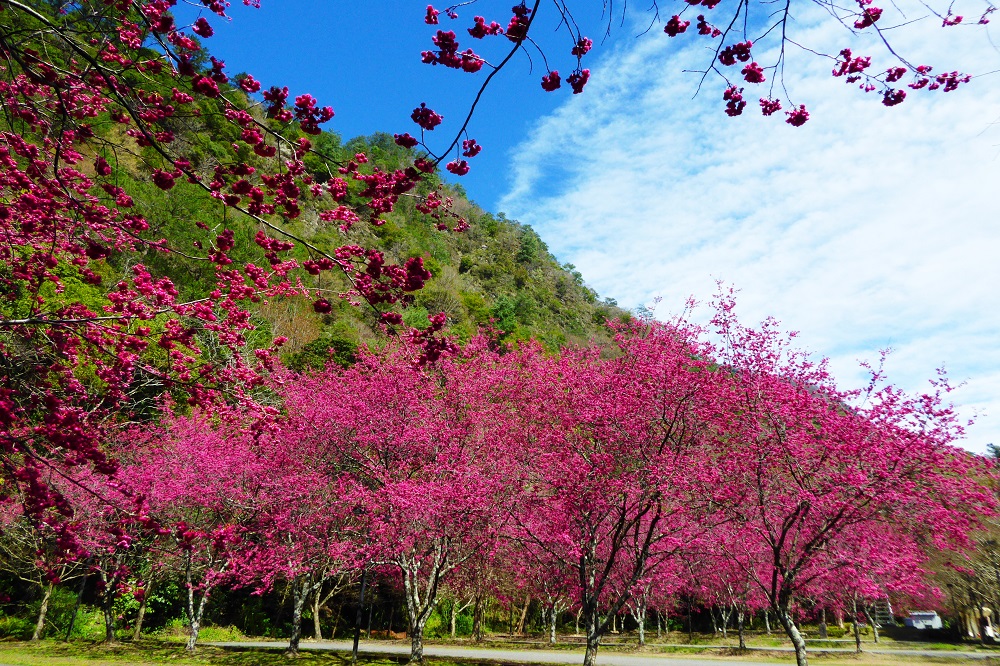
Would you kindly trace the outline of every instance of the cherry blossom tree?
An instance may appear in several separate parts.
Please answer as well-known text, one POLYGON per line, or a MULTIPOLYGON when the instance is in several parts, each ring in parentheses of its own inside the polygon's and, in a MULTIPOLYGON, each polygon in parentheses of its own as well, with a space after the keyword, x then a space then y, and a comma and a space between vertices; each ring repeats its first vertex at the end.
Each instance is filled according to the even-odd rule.
POLYGON ((440 586, 448 574, 479 553, 490 551, 502 522, 497 512, 502 477, 486 473, 492 461, 488 430, 478 422, 473 390, 475 373, 466 371, 459 362, 444 361, 431 373, 419 370, 407 348, 397 348, 378 355, 369 354, 347 370, 330 365, 325 372, 289 383, 284 390, 286 408, 295 416, 290 426, 306 455, 330 473, 342 479, 362 527, 355 538, 359 556, 371 565, 393 565, 401 574, 408 612, 412 662, 423 660, 423 630, 437 603, 440 586))
POLYGON ((531 544, 575 579, 587 635, 586 665, 592 666, 602 638, 637 590, 678 551, 693 544, 702 532, 702 503, 689 492, 690 474, 698 469, 712 401, 713 374, 691 330, 680 326, 640 323, 619 335, 619 357, 605 360, 595 352, 567 352, 554 362, 529 349, 517 359, 526 394, 513 402, 511 419, 523 434, 516 456, 526 493, 516 511, 519 538, 531 544))
POLYGON ((354 545, 351 538, 357 526, 352 517, 349 489, 345 488, 342 479, 330 477, 304 463, 295 439, 286 437, 280 422, 259 445, 268 470, 256 492, 255 510, 251 533, 244 536, 238 563, 234 565, 234 574, 241 584, 254 587, 261 593, 283 579, 290 586, 292 594, 292 629, 288 651, 292 656, 298 653, 302 630, 303 611, 308 598, 320 599, 319 592, 330 581, 334 591, 341 589, 351 580, 350 573, 357 568, 354 545))
POLYGON ((976 479, 986 472, 978 461, 951 444, 962 433, 954 412, 942 402, 948 386, 939 382, 934 394, 911 399, 884 381, 878 371, 866 392, 838 391, 823 361, 816 363, 792 347, 790 338, 783 336, 771 320, 755 330, 737 324, 731 299, 721 299, 714 321, 724 342, 719 354, 720 374, 731 381, 729 404, 713 450, 712 471, 704 475, 705 490, 738 537, 726 542, 729 557, 743 567, 763 594, 793 643, 799 666, 807 664, 805 645, 793 616, 793 604, 846 566, 857 572, 853 552, 866 554, 865 565, 875 571, 891 566, 899 557, 903 569, 910 561, 911 549, 896 550, 894 543, 910 544, 919 538, 926 548, 957 548, 969 545, 968 534, 977 524, 978 517, 992 513, 995 499, 976 479))
POLYGON ((184 608, 190 632, 186 646, 189 651, 194 651, 209 599, 216 588, 237 579, 235 568, 245 560, 245 537, 254 526, 265 480, 272 468, 266 457, 261 455, 252 430, 228 424, 214 423, 203 415, 170 418, 162 427, 149 430, 142 436, 130 433, 142 440, 138 448, 131 451, 121 474, 122 481, 140 504, 138 522, 161 537, 159 545, 167 559, 166 564, 180 577, 185 594, 184 608))

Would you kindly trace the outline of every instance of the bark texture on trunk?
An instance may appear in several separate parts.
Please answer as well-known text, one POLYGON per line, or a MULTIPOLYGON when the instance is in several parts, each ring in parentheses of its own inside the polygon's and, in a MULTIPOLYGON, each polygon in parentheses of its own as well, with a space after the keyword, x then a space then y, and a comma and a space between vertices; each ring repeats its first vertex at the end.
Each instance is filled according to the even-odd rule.
POLYGON ((395 561, 403 573, 404 595, 406 600, 409 622, 409 631, 411 642, 410 663, 423 662, 423 634, 426 624, 438 601, 438 589, 442 577, 450 568, 447 540, 439 540, 435 545, 426 578, 422 590, 420 577, 421 569, 427 564, 414 552, 402 556, 395 561))
POLYGON ((878 626, 869 608, 865 607, 863 610, 864 614, 872 628, 873 636, 873 640, 875 644, 879 644, 879 635, 878 626))
POLYGON ((113 609, 114 599, 114 589, 115 585, 114 581, 109 579, 106 573, 102 570, 101 575, 101 579, 104 584, 104 589, 102 594, 101 605, 105 622, 105 644, 112 645, 117 644, 113 609))
POLYGON ((424 623, 420 623, 416 625, 411 625, 411 647, 410 662, 423 662, 423 637, 424 623))
POLYGON ((737 622, 739 642, 739 650, 745 650, 746 648, 744 626, 744 613, 742 609, 737 611, 737 622))
POLYGON ((137 614, 137 618, 132 638, 133 642, 140 640, 144 621, 144 617, 146 610, 146 601, 145 597, 140 603, 137 614))
POLYGON ((189 628, 190 632, 188 640, 185 647, 188 652, 195 652, 197 640, 200 630, 200 622, 196 621, 192 621, 189 628))
POLYGON ((646 604, 644 598, 636 600, 635 608, 632 611, 632 615, 637 624, 638 638, 638 644, 640 648, 646 645, 645 637, 645 624, 647 612, 646 604))
POLYGON ((853 601, 853 630, 856 647, 856 653, 862 653, 862 648, 860 629, 858 619, 858 613, 857 602, 853 601))
POLYGON ((311 606, 314 628, 314 637, 317 642, 323 640, 320 616, 321 601, 322 587, 317 588, 313 597, 312 608, 311 606))
POLYGON ((40 608, 34 631, 31 640, 36 641, 41 640, 44 630, 49 601, 51 597, 55 584, 50 582, 45 591, 40 608))
POLYGON ((549 641, 550 645, 555 645, 556 641, 558 620, 561 615, 566 609, 568 605, 560 598, 549 594, 547 604, 549 641))
POLYGON ((727 605, 721 605, 719 611, 722 632, 724 638, 728 638, 728 628, 729 622, 732 612, 732 608, 727 605))
POLYGON ((525 624, 531 600, 531 595, 526 595, 525 601, 521 611, 516 631, 517 635, 523 635, 525 631, 525 624))
POLYGON ((794 621, 787 607, 774 609, 778 619, 792 643, 795 651, 796 663, 797 666, 808 666, 808 663, 805 642, 794 621))
POLYGON ((208 585, 202 590, 200 599, 196 599, 195 588, 192 575, 190 561, 189 562, 185 572, 187 587, 187 603, 185 609, 188 617, 190 633, 186 646, 186 650, 190 652, 195 652, 197 640, 202 625, 201 621, 204 613, 208 598, 212 589, 212 585, 208 585))
MULTIPOLYGON (((450 634, 451 638, 456 638, 457 634, 457 616, 474 603, 474 598, 463 604, 456 598, 452 602, 450 610, 450 634)), ((390 632, 391 630, 391 615, 390 617, 390 632)))
POLYGON ((595 666, 597 653, 600 642, 600 636, 594 636, 588 631, 586 648, 583 666, 595 666))
POLYGON ((301 576, 292 582, 293 590, 293 606, 292 629, 289 646, 286 653, 293 656, 298 655, 300 642, 302 633, 302 617, 305 604, 314 587, 309 576, 301 576))
POLYGON ((151 573, 145 584, 145 591, 139 606, 136 624, 133 634, 133 641, 137 641, 141 639, 141 634, 144 622, 144 618, 148 605, 148 600, 158 582, 153 574, 151 573))
POLYGON ((473 614, 473 624, 472 631, 473 637, 476 642, 481 642, 483 639, 483 620, 484 610, 483 595, 477 592, 474 599, 473 614))

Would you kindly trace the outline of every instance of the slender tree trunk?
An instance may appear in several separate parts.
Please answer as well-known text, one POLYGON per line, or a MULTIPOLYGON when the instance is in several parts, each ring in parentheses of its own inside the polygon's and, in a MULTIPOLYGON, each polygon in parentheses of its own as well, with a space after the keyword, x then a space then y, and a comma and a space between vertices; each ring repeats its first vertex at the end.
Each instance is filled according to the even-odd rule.
POLYGON ((115 623, 114 619, 113 608, 111 604, 105 603, 103 606, 103 612, 105 623, 105 644, 110 645, 117 645, 117 639, 115 633, 115 623))
POLYGON ((34 641, 39 641, 42 637, 44 630, 49 601, 51 597, 54 587, 54 583, 50 582, 46 588, 41 604, 35 628, 31 640, 34 641))
POLYGON ((580 629, 579 625, 582 612, 582 607, 577 612, 575 618, 575 624, 574 635, 580 635, 580 629))
POLYGON ((843 630, 845 628, 844 623, 844 618, 843 609, 837 608, 834 612, 835 623, 837 624, 838 628, 843 630))
POLYGON ((196 644, 199 633, 204 612, 212 587, 207 585, 201 592, 201 597, 196 606, 195 599, 195 592, 190 569, 190 566, 186 572, 186 578, 188 593, 188 601, 186 609, 188 615, 190 634, 186 646, 187 652, 194 652, 196 648, 196 644))
POLYGON ((662 617, 661 613, 658 609, 656 612, 657 622, 657 639, 661 641, 662 635, 662 617))
POLYGON ((300 641, 302 632, 302 615, 305 604, 311 590, 310 579, 308 576, 300 576, 292 581, 293 591, 293 606, 292 629, 289 646, 285 654, 292 656, 297 656, 299 652, 300 641))
POLYGON ((114 600, 114 593, 115 581, 109 581, 106 573, 102 569, 101 576, 104 587, 102 594, 101 605, 105 622, 105 643, 109 645, 114 645, 118 643, 115 635, 114 600))
POLYGON ((336 638, 339 622, 342 616, 344 607, 344 603, 337 604, 337 613, 334 618, 331 630, 331 640, 334 640, 336 638))
POLYGON ((531 595, 526 595, 525 602, 522 608, 516 632, 519 636, 525 634, 525 625, 531 599, 531 595))
POLYGON ((446 543, 439 542, 435 547, 434 559, 428 572, 424 588, 421 592, 420 577, 421 563, 414 554, 406 555, 397 560, 397 564, 402 570, 405 595, 409 620, 409 630, 411 642, 410 662, 423 662, 423 633, 427 622, 438 600, 438 588, 441 578, 449 568, 446 543))
POLYGON ((457 600, 453 600, 451 604, 450 611, 450 638, 455 639, 457 635, 457 600))
POLYGON ((146 582, 145 592, 139 606, 136 623, 133 634, 133 642, 141 639, 141 634, 144 621, 144 617, 147 609, 149 597, 152 593, 155 584, 152 574, 146 582))
POLYGON ((737 612, 737 623, 739 642, 739 650, 746 650, 744 626, 744 613, 741 607, 737 612))
POLYGON ((776 608, 775 611, 778 619, 792 643, 795 651, 796 663, 797 666, 808 666, 805 642, 787 607, 776 608))
POLYGON ((312 611, 314 628, 314 637, 316 641, 323 641, 321 622, 320 619, 321 597, 323 589, 322 584, 316 588, 311 607, 312 607, 312 611))
MULTIPOLYGON (((357 659, 363 613, 364 600, 367 581, 367 569, 363 569, 360 584, 358 607, 355 619, 352 654, 352 663, 356 663, 357 659)), ((408 609, 410 606, 410 595, 407 593, 408 609)), ((411 611, 411 617, 415 616, 411 611)), ((421 660, 422 658, 422 648, 421 650, 421 660)), ((404 578, 404 581, 408 579, 404 578)))
POLYGON ((766 630, 766 634, 770 636, 772 633, 769 616, 769 612, 766 608, 764 611, 764 619, 766 630))
POLYGON ((595 601, 593 607, 586 615, 586 629, 587 633, 586 644, 586 648, 583 666, 595 666, 598 649, 601 641, 601 635, 599 632, 600 624, 595 601))
POLYGON ((72 633, 78 613, 81 604, 86 581, 90 573, 89 569, 90 563, 90 559, 87 562, 88 569, 85 569, 84 575, 81 578, 77 593, 77 598, 67 631, 63 642, 68 642, 72 633))
POLYGON ((550 611, 549 640, 550 645, 555 645, 556 643, 557 622, 560 611, 558 602, 552 604, 550 611))
POLYGON ((856 646, 856 653, 862 653, 862 647, 860 629, 858 619, 858 614, 859 616, 856 599, 853 603, 853 613, 852 620, 853 618, 854 635, 856 646))
POLYGON ((638 643, 639 647, 644 647, 646 643, 645 640, 645 622, 647 613, 645 593, 636 599, 634 611, 632 615, 637 624, 638 638, 638 643))
POLYGON ((873 616, 867 607, 863 607, 863 612, 869 623, 872 628, 873 636, 873 640, 875 644, 879 644, 879 635, 878 626, 873 616))
POLYGON ((472 629, 473 637, 476 642, 481 642, 483 638, 483 618, 484 612, 483 595, 477 591, 475 598, 473 609, 473 625, 472 629))

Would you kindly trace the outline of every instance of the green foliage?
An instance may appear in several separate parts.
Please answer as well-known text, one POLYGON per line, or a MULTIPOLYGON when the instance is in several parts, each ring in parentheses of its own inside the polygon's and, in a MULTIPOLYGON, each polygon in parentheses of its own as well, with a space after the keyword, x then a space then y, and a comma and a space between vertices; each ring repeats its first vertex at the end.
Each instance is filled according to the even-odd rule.
POLYGON ((7 638, 12 638, 18 640, 27 640, 31 638, 34 630, 34 624, 30 621, 24 618, 16 616, 0 615, 0 637, 7 638))
POLYGON ((424 636, 431 638, 439 638, 450 635, 450 629, 448 621, 443 615, 442 607, 439 605, 429 617, 425 626, 424 636))
POLYGON ((515 301, 507 296, 501 296, 495 302, 490 312, 492 317, 495 321, 495 327, 507 334, 513 333, 517 326, 515 301))
POLYGON ((403 312, 403 322, 409 327, 422 329, 429 326, 429 313, 426 307, 416 305, 409 308, 403 312))
POLYGON ((291 369, 301 372, 309 370, 319 370, 324 368, 330 361, 342 367, 347 367, 355 362, 358 346, 356 342, 332 331, 326 333, 318 339, 305 345, 302 351, 289 357, 286 362, 291 369))

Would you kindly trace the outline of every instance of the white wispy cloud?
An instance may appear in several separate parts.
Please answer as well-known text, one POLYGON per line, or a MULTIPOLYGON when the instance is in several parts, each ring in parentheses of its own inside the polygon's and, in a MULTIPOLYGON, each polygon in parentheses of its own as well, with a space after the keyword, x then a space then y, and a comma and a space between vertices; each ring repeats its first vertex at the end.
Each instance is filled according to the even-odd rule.
MULTIPOLYGON (((513 150, 511 185, 499 208, 537 229, 559 258, 574 263, 598 291, 630 307, 662 297, 661 311, 678 311, 687 297, 710 299, 720 279, 740 289, 740 310, 749 322, 772 314, 790 329, 801 331, 800 344, 831 359, 834 371, 846 385, 863 382, 856 360, 876 358, 879 348, 893 347, 888 366, 891 378, 910 391, 923 391, 939 366, 968 385, 955 395, 964 415, 986 412, 969 431, 968 448, 981 451, 988 442, 1000 442, 1000 187, 1000 76, 985 76, 954 93, 912 93, 904 104, 886 109, 877 97, 830 77, 832 62, 792 49, 785 82, 796 103, 807 103, 813 118, 802 128, 791 128, 780 118, 762 118, 754 105, 763 92, 746 85, 751 105, 740 119, 724 116, 720 82, 711 79, 693 100, 699 76, 681 71, 703 69, 711 57, 704 39, 670 40, 660 34, 630 42, 599 61, 585 95, 573 96, 513 150)), ((943 30, 928 20, 893 35, 902 53, 918 53, 922 61, 976 73, 1000 68, 1000 58, 981 29, 943 30)), ((797 24, 797 41, 834 54, 849 43, 843 30, 805 14, 797 24)), ((880 71, 896 62, 882 56, 872 67, 880 71)), ((766 53, 754 54, 763 64, 771 61, 766 53)))

